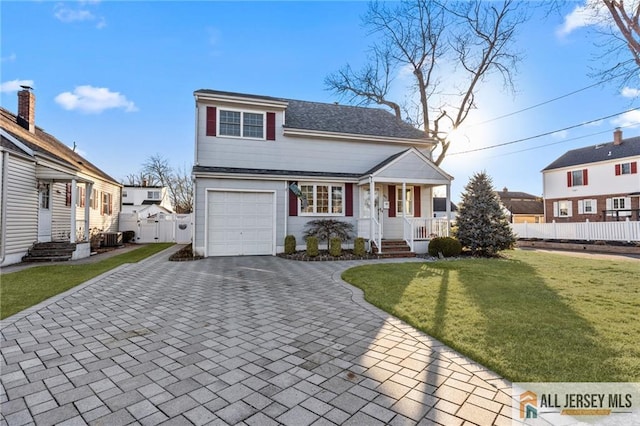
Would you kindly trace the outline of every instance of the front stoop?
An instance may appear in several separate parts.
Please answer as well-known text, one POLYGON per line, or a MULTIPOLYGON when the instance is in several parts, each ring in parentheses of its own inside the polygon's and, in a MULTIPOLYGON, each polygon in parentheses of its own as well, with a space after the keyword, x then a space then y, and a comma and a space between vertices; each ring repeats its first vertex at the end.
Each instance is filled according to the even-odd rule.
POLYGON ((378 255, 379 258, 411 258, 416 257, 416 253, 412 252, 408 244, 403 240, 384 240, 384 238, 381 242, 382 253, 377 253, 379 252, 378 248, 374 242, 373 248, 373 252, 378 255))
POLYGON ((68 242, 46 242, 44 243, 35 243, 29 250, 27 255, 22 258, 22 262, 42 262, 65 261, 71 260, 77 244, 68 242))

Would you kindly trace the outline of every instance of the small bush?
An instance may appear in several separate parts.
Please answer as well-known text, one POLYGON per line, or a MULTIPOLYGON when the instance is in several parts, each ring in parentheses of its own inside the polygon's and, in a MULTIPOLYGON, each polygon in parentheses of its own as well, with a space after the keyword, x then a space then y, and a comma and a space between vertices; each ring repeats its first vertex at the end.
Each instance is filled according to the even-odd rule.
POLYGON ((316 237, 307 237, 306 242, 306 252, 309 257, 315 257, 319 255, 318 242, 318 238, 316 237))
POLYGON ((284 244, 284 248, 285 254, 294 254, 296 250, 296 245, 297 245, 295 236, 291 235, 287 235, 285 238, 284 244))
POLYGON ((355 239, 354 244, 354 249, 353 251, 355 256, 364 256, 365 254, 365 242, 364 238, 360 237, 359 237, 355 239))
POLYGON ((443 257, 448 257, 457 256, 461 254, 462 250, 462 246, 460 242, 456 239, 451 237, 437 237, 432 239, 429 243, 428 250, 429 255, 435 257, 439 257, 441 253, 443 257))
POLYGON ((341 240, 339 237, 333 237, 330 239, 329 246, 329 254, 332 256, 336 257, 341 256, 342 253, 341 240))
POLYGON ((135 237, 135 231, 130 230, 128 231, 123 231, 123 243, 129 243, 134 241, 135 237))

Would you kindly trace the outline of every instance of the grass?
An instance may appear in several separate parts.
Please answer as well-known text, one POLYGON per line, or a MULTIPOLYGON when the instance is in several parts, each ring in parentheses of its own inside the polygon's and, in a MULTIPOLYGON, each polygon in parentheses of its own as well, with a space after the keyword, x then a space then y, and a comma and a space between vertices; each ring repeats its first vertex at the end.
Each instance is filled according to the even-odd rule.
POLYGON ((419 263, 381 264, 356 267, 343 272, 343 279, 362 289, 367 301, 434 337, 456 350, 512 381, 587 382, 640 382, 640 286, 638 282, 639 262, 632 260, 598 260, 529 251, 509 251, 503 259, 468 259, 419 263))
POLYGON ((158 243, 146 245, 126 253, 116 255, 94 263, 80 264, 61 264, 38 266, 11 273, 0 275, 0 320, 10 316, 91 279, 103 273, 126 263, 133 263, 138 262, 173 245, 173 243, 158 243))

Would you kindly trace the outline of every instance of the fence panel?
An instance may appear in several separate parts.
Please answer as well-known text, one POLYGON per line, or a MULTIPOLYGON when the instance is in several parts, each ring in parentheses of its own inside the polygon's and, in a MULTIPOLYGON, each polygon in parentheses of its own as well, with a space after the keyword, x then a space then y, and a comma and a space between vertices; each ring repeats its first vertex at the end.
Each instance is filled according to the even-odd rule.
POLYGON ((528 239, 569 240, 578 240, 593 241, 597 240, 606 241, 623 241, 627 242, 636 241, 640 241, 640 221, 630 221, 628 219, 624 221, 608 222, 596 222, 546 223, 523 223, 511 224, 513 232, 520 238, 528 239))
POLYGON ((120 213, 119 224, 120 231, 133 231, 136 233, 135 238, 135 242, 142 243, 169 242, 174 242, 180 244, 187 244, 191 242, 192 224, 192 214, 159 214, 154 218, 146 218, 140 219, 136 213, 120 213))

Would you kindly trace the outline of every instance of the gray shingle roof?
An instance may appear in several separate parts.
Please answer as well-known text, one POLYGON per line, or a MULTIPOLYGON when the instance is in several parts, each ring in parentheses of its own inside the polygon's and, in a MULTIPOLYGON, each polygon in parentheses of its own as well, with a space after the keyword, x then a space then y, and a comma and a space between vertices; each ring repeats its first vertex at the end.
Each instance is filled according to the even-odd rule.
POLYGON ((238 97, 267 101, 288 102, 284 127, 293 129, 323 131, 328 132, 410 139, 423 142, 427 141, 424 132, 401 120, 396 119, 395 115, 384 109, 326 103, 313 102, 273 97, 205 89, 201 89, 194 93, 238 97))
POLYGON ((567 152, 543 169, 543 171, 585 164, 595 163, 599 162, 625 158, 640 155, 640 136, 631 138, 623 139, 621 144, 615 146, 612 142, 571 150, 567 152))

